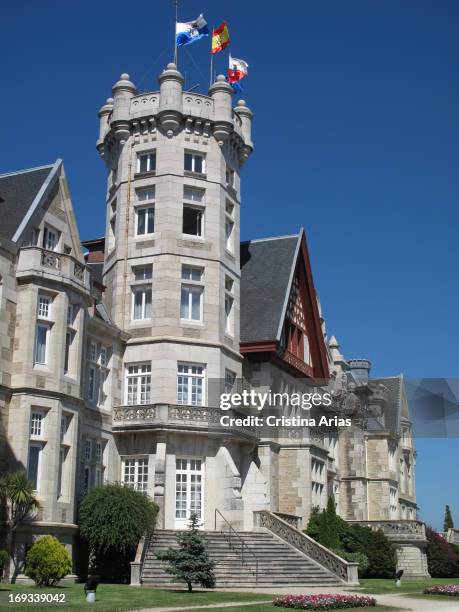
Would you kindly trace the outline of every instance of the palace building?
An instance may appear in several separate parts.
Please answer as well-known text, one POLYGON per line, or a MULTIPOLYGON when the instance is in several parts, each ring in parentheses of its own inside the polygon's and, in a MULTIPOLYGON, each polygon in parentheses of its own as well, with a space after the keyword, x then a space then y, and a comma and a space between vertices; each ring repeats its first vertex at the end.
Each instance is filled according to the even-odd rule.
MULTIPOLYGON (((415 455, 403 377, 371 378, 369 360, 344 358, 335 337, 328 337, 313 279, 305 233, 240 243, 241 171, 253 151, 251 111, 242 99, 233 107, 233 89, 220 75, 205 95, 183 90, 184 78, 172 63, 159 76, 160 91, 140 94, 127 74, 123 74, 99 112, 100 128, 96 147, 107 169, 106 236, 80 242, 62 161, 0 176, 0 470, 26 469, 41 506, 34 520, 21 528, 17 540, 17 575, 25 550, 39 534, 51 533, 72 549, 77 538, 79 500, 92 488, 108 482, 122 482, 147 494, 159 505, 157 536, 185 528, 191 512, 197 512, 206 533, 230 526, 239 534, 270 533, 293 547, 314 506, 324 507, 333 494, 341 517, 382 529, 400 546, 399 563, 408 574, 426 575, 424 525, 416 520, 415 455), (334 401, 326 414, 351 419, 351 427, 319 428, 262 428, 222 423, 218 395, 241 387, 289 394, 314 384, 330 392, 334 401)), ((300 553, 342 581, 356 580, 351 566, 332 553, 312 550, 310 543, 300 553)), ((139 554, 133 565, 133 582, 158 583, 146 570, 144 548, 155 546, 151 540, 139 543, 139 554)), ((230 408, 222 414, 235 418, 258 413, 230 408)), ((293 408, 287 416, 310 416, 293 408)))

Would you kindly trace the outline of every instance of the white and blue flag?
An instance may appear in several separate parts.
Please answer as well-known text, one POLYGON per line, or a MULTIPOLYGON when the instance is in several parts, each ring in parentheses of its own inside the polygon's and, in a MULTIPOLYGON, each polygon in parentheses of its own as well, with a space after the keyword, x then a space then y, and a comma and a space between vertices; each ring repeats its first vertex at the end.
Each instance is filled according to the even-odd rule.
POLYGON ((182 23, 176 22, 176 46, 183 46, 197 41, 206 36, 209 36, 209 30, 206 21, 201 14, 196 20, 189 22, 182 23))

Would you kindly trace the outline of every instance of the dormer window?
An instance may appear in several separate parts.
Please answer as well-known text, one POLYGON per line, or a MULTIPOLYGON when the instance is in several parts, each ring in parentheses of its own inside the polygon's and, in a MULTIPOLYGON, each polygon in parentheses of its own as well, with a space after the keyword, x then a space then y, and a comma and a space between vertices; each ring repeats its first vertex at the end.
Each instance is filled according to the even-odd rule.
POLYGON ((53 228, 45 226, 43 234, 43 249, 54 251, 57 247, 59 239, 59 232, 53 228))

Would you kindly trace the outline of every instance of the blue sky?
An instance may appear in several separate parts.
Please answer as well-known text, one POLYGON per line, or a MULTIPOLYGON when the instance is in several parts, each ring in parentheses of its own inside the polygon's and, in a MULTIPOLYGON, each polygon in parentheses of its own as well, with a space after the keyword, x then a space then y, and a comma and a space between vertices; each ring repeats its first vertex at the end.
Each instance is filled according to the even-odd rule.
MULTIPOLYGON (((337 336, 346 357, 371 357, 375 375, 405 374, 411 377, 458 377, 459 250, 458 246, 459 144, 458 23, 459 3, 454 0, 321 0, 270 2, 234 0, 230 2, 180 0, 180 19, 191 20, 202 11, 211 26, 227 19, 232 39, 232 55, 249 61, 250 73, 243 96, 255 113, 254 138, 256 149, 243 171, 242 238, 296 233, 301 225, 306 228, 315 279, 330 332, 337 336)), ((0 153, 2 172, 64 160, 82 240, 103 234, 105 169, 95 149, 98 127, 97 112, 120 74, 126 70, 140 90, 157 89, 157 75, 173 55, 173 3, 169 0, 150 2, 62 2, 43 0, 39 2, 11 2, 3 5, 3 54, 1 107, 3 119, 0 153)), ((423 519, 440 527, 444 505, 449 502, 459 525, 459 487, 451 484, 451 468, 457 464, 459 441, 418 439, 418 499, 423 519)), ((205 91, 209 79, 209 40, 190 46, 178 59, 188 87, 200 83, 198 90, 205 91)), ((226 69, 226 53, 216 57, 217 71, 226 69)))

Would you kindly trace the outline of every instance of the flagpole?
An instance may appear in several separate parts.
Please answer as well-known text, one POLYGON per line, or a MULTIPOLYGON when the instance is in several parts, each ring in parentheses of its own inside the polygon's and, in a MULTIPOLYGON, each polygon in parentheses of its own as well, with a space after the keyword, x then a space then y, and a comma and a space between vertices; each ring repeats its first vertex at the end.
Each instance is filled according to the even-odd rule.
POLYGON ((177 45, 176 30, 177 26, 176 25, 178 21, 178 4, 179 0, 174 0, 175 8, 175 15, 174 36, 174 62, 177 67, 178 63, 178 50, 177 45))
MULTIPOLYGON (((213 57, 212 48, 211 50, 210 67, 210 80, 209 87, 212 86, 213 80, 213 57)), ((212 38, 211 36, 211 40, 212 41, 212 38)), ((211 44, 213 43, 211 42, 211 44)))

